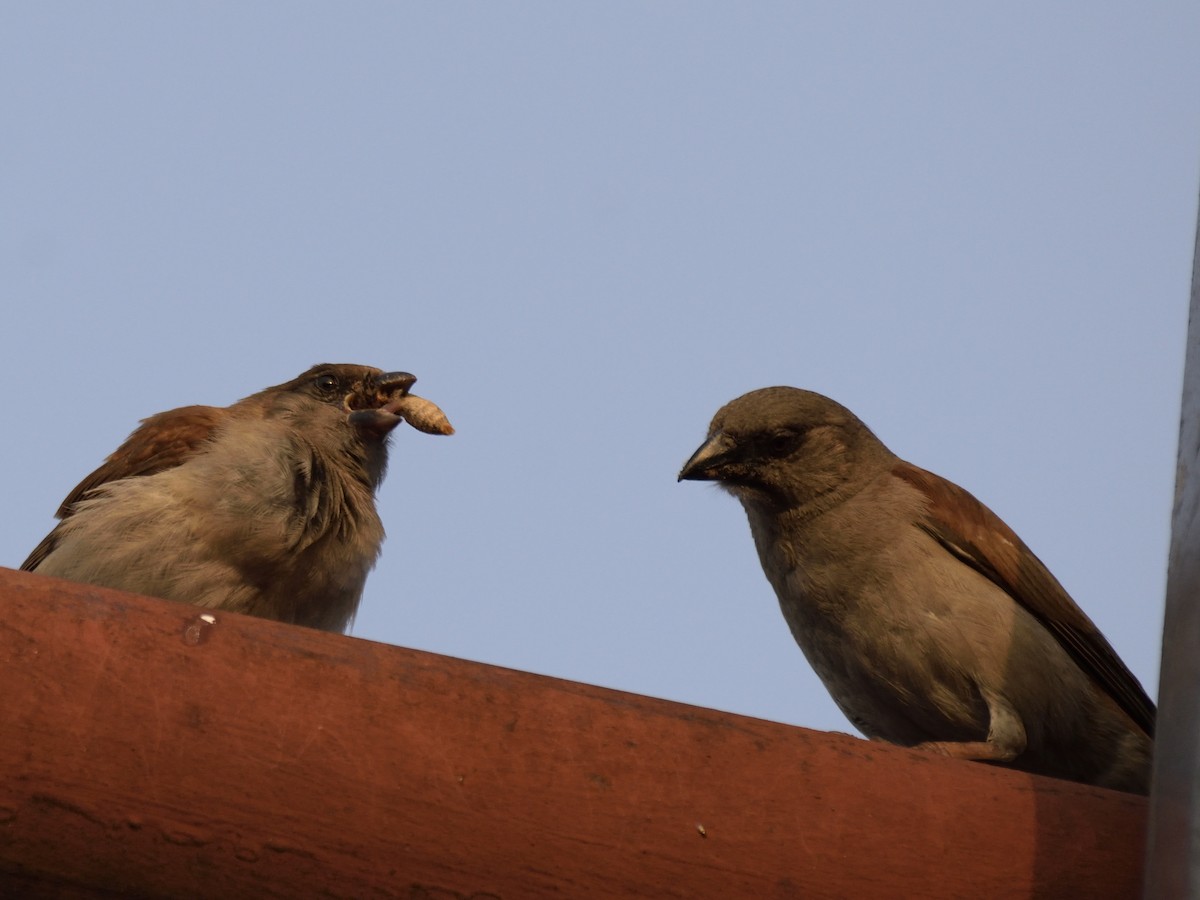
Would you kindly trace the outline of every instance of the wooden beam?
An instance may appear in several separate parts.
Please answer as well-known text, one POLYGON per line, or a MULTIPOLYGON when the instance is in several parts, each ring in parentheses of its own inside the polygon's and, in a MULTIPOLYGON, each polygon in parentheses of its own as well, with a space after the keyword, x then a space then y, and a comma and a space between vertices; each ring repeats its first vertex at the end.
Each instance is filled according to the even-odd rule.
POLYGON ((1152 898, 1200 897, 1200 739, 1200 225, 1198 221, 1193 270, 1177 464, 1176 501, 1173 513, 1159 693, 1160 697, 1156 739, 1146 896, 1152 898))
POLYGON ((1146 804, 1141 798, 704 709, 228 614, 208 623, 196 608, 0 569, 0 710, 0 896, 115 896, 188 897, 310 896, 434 898, 441 900, 556 897, 988 897, 1116 898, 1134 896, 1140 883, 1146 804))

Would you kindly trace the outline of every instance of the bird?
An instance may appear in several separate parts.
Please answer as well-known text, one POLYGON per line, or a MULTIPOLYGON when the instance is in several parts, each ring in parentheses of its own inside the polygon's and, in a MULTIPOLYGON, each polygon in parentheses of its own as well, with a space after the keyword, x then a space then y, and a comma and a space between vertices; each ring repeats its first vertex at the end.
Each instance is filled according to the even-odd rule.
POLYGON ((713 481, 742 502, 762 567, 796 642, 842 712, 868 739, 1133 793, 1149 791, 1156 707, 1115 650, 1043 563, 999 517, 964 488, 897 457, 848 409, 823 394, 777 385, 752 391, 724 405, 713 417, 705 440, 679 471, 678 481, 713 481))
POLYGON ((97 468, 70 492, 55 514, 60 521, 20 566, 25 571, 333 632, 345 632, 357 611, 368 574, 377 560, 385 534, 374 500, 387 468, 389 442, 393 429, 405 419, 422 431, 445 435, 454 431, 437 406, 409 392, 416 376, 353 364, 319 364, 287 382, 257 392, 227 407, 187 406, 150 416, 97 468))

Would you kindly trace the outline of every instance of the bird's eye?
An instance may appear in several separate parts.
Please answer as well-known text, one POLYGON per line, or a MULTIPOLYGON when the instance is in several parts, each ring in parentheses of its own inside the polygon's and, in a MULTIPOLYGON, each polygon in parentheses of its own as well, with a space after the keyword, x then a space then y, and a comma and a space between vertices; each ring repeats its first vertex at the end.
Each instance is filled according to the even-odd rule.
POLYGON ((335 393, 338 387, 338 380, 335 376, 328 374, 323 374, 318 376, 314 380, 314 384, 317 389, 323 393, 330 394, 335 393))
POLYGON ((803 433, 788 429, 781 429, 769 434, 767 441, 767 448, 769 455, 776 457, 784 457, 790 455, 799 445, 803 438, 803 433))

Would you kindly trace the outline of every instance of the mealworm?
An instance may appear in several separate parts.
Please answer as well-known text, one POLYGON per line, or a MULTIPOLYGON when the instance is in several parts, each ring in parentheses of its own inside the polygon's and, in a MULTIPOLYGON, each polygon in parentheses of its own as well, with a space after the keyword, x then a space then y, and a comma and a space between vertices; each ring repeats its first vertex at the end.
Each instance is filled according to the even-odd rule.
POLYGON ((430 434, 450 435, 454 433, 454 429, 441 409, 431 401, 412 394, 408 394, 388 405, 389 409, 419 431, 430 434))

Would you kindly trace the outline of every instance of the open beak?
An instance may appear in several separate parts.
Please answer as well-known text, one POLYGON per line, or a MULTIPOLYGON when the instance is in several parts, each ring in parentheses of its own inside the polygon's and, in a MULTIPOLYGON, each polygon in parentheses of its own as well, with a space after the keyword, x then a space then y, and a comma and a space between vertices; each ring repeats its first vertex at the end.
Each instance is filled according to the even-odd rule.
POLYGON ((369 435, 380 439, 384 437, 404 420, 388 407, 397 400, 407 395, 412 386, 417 380, 416 376, 406 372, 389 372, 376 376, 364 390, 372 392, 362 399, 366 402, 365 408, 352 409, 348 417, 350 425, 369 435))

